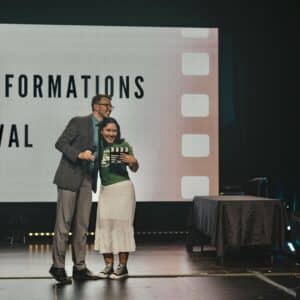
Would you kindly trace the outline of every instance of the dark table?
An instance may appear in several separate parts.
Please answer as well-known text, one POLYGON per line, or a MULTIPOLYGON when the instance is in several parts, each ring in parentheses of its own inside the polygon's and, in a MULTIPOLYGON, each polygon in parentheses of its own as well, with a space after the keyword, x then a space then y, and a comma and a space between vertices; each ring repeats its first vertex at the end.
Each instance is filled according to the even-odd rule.
MULTIPOLYGON (((226 248, 235 248, 260 245, 261 246, 269 246, 273 248, 283 248, 285 240, 286 216, 284 205, 279 199, 275 199, 244 195, 226 195, 224 196, 195 196, 193 200, 193 206, 191 214, 190 226, 191 230, 187 242, 187 247, 190 251, 195 243, 195 233, 200 233, 202 237, 206 237, 210 244, 216 247, 217 258, 220 257, 222 262, 226 248)), ((205 239, 201 237, 201 244, 205 243, 205 239)))

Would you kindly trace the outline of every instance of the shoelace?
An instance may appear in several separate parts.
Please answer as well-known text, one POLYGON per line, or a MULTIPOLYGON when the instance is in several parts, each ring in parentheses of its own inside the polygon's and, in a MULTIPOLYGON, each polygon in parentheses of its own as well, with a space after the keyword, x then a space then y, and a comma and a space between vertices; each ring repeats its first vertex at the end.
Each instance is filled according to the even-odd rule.
POLYGON ((121 274, 123 271, 125 267, 126 266, 120 265, 118 265, 117 270, 116 269, 115 274, 121 274))

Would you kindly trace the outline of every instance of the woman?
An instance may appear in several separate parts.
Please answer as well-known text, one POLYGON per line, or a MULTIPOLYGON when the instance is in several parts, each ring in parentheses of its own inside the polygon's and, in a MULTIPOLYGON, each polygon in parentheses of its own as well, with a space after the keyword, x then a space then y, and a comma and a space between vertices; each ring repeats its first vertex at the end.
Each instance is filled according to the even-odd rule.
POLYGON ((99 252, 103 254, 105 263, 105 268, 99 273, 99 277, 104 278, 118 279, 128 276, 127 264, 129 253, 135 251, 135 245, 133 224, 135 209, 135 194, 134 187, 128 175, 127 166, 135 173, 138 169, 139 165, 137 159, 133 156, 132 147, 123 139, 121 139, 120 127, 116 120, 112 118, 105 118, 101 124, 101 133, 103 145, 103 154, 100 166, 101 187, 97 211, 96 229, 95 238, 95 250, 99 250, 99 252), (114 272, 114 254, 119 254, 119 263, 118 267, 114 272))

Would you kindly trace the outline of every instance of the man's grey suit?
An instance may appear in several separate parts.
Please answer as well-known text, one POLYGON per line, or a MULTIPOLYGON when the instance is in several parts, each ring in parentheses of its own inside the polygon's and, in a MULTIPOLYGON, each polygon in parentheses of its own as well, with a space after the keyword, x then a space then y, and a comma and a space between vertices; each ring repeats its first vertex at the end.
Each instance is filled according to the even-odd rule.
MULTIPOLYGON (((58 197, 53 244, 53 266, 59 268, 65 268, 65 255, 68 238, 68 234, 72 225, 72 257, 74 265, 78 270, 86 268, 85 261, 86 234, 88 230, 90 212, 92 197, 92 190, 96 193, 98 170, 96 167, 92 173, 89 167, 89 162, 78 158, 79 153, 88 150, 95 150, 92 114, 84 117, 76 117, 72 119, 56 142, 55 147, 62 152, 62 156, 54 178, 54 182, 57 186, 58 190, 58 197)), ((94 166, 98 166, 97 161, 94 166)))

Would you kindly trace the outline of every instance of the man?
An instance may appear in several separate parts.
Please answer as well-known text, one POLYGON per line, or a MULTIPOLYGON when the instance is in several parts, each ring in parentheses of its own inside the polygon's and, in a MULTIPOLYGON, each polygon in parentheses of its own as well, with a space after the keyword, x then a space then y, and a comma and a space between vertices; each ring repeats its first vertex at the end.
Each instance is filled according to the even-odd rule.
POLYGON ((52 276, 59 282, 63 284, 69 284, 73 282, 67 275, 65 269, 65 256, 69 233, 72 224, 72 244, 73 278, 76 280, 88 280, 99 279, 86 267, 85 260, 86 236, 88 229, 92 198, 92 191, 96 192, 97 185, 99 158, 102 154, 101 146, 99 142, 99 134, 98 129, 99 124, 104 118, 109 116, 112 110, 111 99, 108 95, 95 95, 92 100, 92 113, 86 116, 72 118, 54 146, 63 154, 55 175, 54 182, 57 186, 58 198, 56 213, 56 221, 54 233, 52 255, 53 263, 49 271, 52 276))

